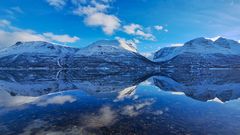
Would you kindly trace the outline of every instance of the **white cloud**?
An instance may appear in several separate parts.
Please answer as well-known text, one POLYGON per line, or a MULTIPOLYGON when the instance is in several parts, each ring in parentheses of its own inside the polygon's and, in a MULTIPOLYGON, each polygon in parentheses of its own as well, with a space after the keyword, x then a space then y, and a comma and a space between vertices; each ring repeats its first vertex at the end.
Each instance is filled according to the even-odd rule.
MULTIPOLYGON (((121 25, 121 20, 116 16, 108 12, 110 8, 111 8, 110 3, 114 1, 110 0, 69 0, 71 5, 73 5, 73 9, 72 13, 75 15, 82 16, 83 18, 83 22, 88 26, 97 27, 101 27, 104 33, 108 35, 112 35, 113 33, 121 28, 123 28, 123 30, 127 34, 136 36, 140 39, 149 40, 154 40, 156 39, 154 35, 146 28, 143 28, 141 25, 132 23, 133 24, 123 26, 123 27, 121 25)), ((67 0, 48 0, 50 5, 60 8, 65 5, 67 0)), ((164 26, 156 25, 154 28, 158 30, 162 30, 164 26)), ((166 29, 163 31, 167 31, 166 29)), ((150 29, 152 28, 151 26, 150 29)))
POLYGON ((77 100, 73 97, 68 95, 58 95, 60 96, 56 96, 48 98, 45 100, 41 100, 36 103, 36 105, 41 106, 46 106, 52 104, 57 104, 61 105, 67 103, 67 102, 72 103, 76 101, 77 100))
POLYGON ((47 1, 49 5, 54 7, 58 9, 59 9, 63 8, 66 4, 66 0, 47 0, 47 1))
POLYGON ((144 37, 145 39, 154 40, 156 38, 150 33, 146 33, 141 30, 137 30, 136 32, 136 36, 137 35, 144 37))
MULTIPOLYGON (((101 27, 104 33, 108 35, 112 35, 113 33, 121 28, 121 20, 116 16, 108 12, 108 9, 111 9, 110 4, 113 0, 88 0, 90 1, 84 0, 70 0, 70 2, 73 6, 74 7, 72 13, 75 15, 82 16, 83 18, 84 23, 88 26, 97 27, 101 27)), ((148 33, 147 28, 143 28, 141 25, 137 24, 131 24, 129 25, 125 25, 123 28, 125 33, 136 36, 139 38, 146 40, 155 40, 155 36, 149 32, 148 33)), ((58 6, 56 7, 61 7, 66 4, 66 0, 47 0, 52 2, 51 3, 50 5, 58 6)), ((157 24, 156 29, 160 30, 162 26, 158 25, 157 24)))
POLYGON ((135 34, 138 29, 142 29, 142 26, 138 24, 129 24, 131 25, 127 25, 123 26, 124 32, 126 32, 128 34, 135 34))
POLYGON ((33 105, 42 106, 46 106, 52 104, 61 105, 68 102, 71 103, 76 101, 77 100, 73 97, 68 95, 58 95, 51 97, 43 98, 45 97, 40 97, 22 96, 12 96, 7 92, 3 90, 0 90, 0 107, 7 107, 11 108, 20 107, 26 105, 32 104, 33 105))
POLYGON ((0 20, 0 27, 6 27, 10 26, 11 22, 7 20, 3 19, 4 20, 0 20))
POLYGON ((76 5, 85 4, 87 3, 87 0, 71 0, 72 4, 76 5))
POLYGON ((109 3, 113 1, 114 0, 100 0, 105 3, 109 3))
POLYGON ((90 3, 82 5, 80 1, 80 5, 73 11, 73 14, 81 16, 85 17, 84 18, 84 23, 88 26, 90 26, 101 27, 104 32, 109 35, 113 34, 116 29, 117 31, 120 27, 121 26, 119 18, 114 15, 113 15, 106 13, 109 7, 108 3, 111 1, 107 0, 102 0, 102 3, 96 2, 95 0, 91 0, 90 3))
POLYGON ((151 106, 155 101, 154 99, 150 99, 148 100, 142 101, 141 103, 137 103, 132 105, 128 105, 124 106, 121 112, 122 115, 126 115, 132 117, 134 117, 140 114, 141 110, 145 108, 146 107, 151 106))
POLYGON ((31 103, 37 100, 38 98, 39 97, 35 97, 19 96, 11 96, 10 94, 3 90, 0 90, 0 107, 16 107, 31 103))
POLYGON ((154 102, 155 101, 151 99, 146 101, 135 105, 136 110, 139 110, 147 106, 149 106, 153 104, 154 102))
POLYGON ((103 31, 107 34, 111 35, 116 30, 120 27, 120 20, 116 17, 112 15, 108 15, 103 13, 93 13, 95 14, 91 14, 86 17, 84 21, 86 25, 91 26, 101 26, 103 31))
POLYGON ((91 128, 97 128, 109 126, 115 123, 117 116, 116 112, 112 110, 109 106, 105 106, 101 108, 100 109, 98 113, 99 114, 90 115, 86 116, 83 120, 86 124, 85 126, 91 128))
POLYGON ((11 7, 10 9, 15 12, 20 13, 24 13, 24 11, 19 7, 11 7))
POLYGON ((95 2, 93 6, 88 5, 86 6, 79 5, 78 8, 73 11, 74 14, 79 15, 90 15, 96 13, 97 13, 101 12, 99 13, 104 12, 110 7, 108 5, 100 4, 95 2))
POLYGON ((158 31, 161 31, 168 32, 168 28, 167 30, 164 26, 160 25, 156 25, 152 27, 150 27, 158 31))
POLYGON ((121 111, 122 115, 126 115, 132 117, 134 117, 138 115, 139 113, 135 110, 135 106, 131 105, 126 105, 128 106, 123 107, 123 111, 122 112, 121 111))
POLYGON ((155 28, 155 29, 159 31, 163 30, 163 26, 157 25, 153 27, 155 28))
POLYGON ((14 44, 19 41, 47 41, 47 39, 43 36, 32 32, 26 31, 14 31, 10 32, 2 30, 0 30, 0 48, 3 48, 14 44))
POLYGON ((80 39, 79 38, 75 36, 72 37, 66 34, 62 35, 56 35, 50 32, 43 33, 43 34, 35 32, 35 31, 27 29, 21 29, 11 25, 11 22, 7 20, 0 20, 0 48, 3 48, 14 44, 19 41, 45 41, 52 42, 67 43, 71 43, 75 42, 80 39))
POLYGON ((126 33, 130 35, 133 35, 141 37, 145 39, 146 40, 155 40, 155 38, 151 33, 147 33, 143 31, 143 27, 141 25, 132 23, 133 24, 123 26, 123 31, 126 33))
POLYGON ((17 7, 11 7, 7 9, 2 10, 7 14, 14 18, 16 17, 13 15, 20 14, 24 13, 24 12, 20 7, 16 6, 17 7))
POLYGON ((75 36, 71 37, 70 36, 66 34, 62 35, 56 35, 50 32, 46 32, 48 33, 43 33, 44 36, 54 41, 56 41, 64 43, 73 43, 77 41, 78 39, 79 41, 79 38, 75 36))
POLYGON ((170 31, 168 29, 164 29, 165 33, 166 32, 170 31))
POLYGON ((17 6, 13 7, 11 7, 4 9, 2 9, 3 13, 4 11, 5 17, 13 19, 16 19, 17 15, 22 14, 25 12, 19 7, 17 6))

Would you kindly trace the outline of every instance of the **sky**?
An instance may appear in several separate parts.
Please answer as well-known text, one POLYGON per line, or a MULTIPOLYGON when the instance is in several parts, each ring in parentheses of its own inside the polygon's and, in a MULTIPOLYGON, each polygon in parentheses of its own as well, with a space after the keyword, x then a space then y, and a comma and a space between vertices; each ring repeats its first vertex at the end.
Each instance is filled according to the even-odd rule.
POLYGON ((95 41, 105 39, 116 39, 133 44, 137 47, 138 51, 147 56, 152 53, 163 47, 170 46, 179 46, 188 41, 199 37, 214 38, 220 36, 236 40, 240 40, 240 0, 153 0, 0 0, 0 49, 11 45, 18 41, 47 41, 75 47, 84 47, 95 41))

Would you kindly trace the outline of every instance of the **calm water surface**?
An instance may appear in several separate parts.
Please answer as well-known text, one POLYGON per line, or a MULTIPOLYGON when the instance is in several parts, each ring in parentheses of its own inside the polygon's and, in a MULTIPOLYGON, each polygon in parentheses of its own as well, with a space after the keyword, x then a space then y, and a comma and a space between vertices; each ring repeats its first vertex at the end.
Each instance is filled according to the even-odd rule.
POLYGON ((43 135, 48 134, 55 135, 100 134, 109 134, 130 135, 134 134, 145 135, 182 135, 236 135, 240 134, 240 99, 240 70, 204 70, 190 71, 179 70, 170 72, 164 71, 158 74, 152 73, 122 73, 109 75, 92 73, 80 73, 77 71, 0 71, 0 135, 31 134, 43 135))

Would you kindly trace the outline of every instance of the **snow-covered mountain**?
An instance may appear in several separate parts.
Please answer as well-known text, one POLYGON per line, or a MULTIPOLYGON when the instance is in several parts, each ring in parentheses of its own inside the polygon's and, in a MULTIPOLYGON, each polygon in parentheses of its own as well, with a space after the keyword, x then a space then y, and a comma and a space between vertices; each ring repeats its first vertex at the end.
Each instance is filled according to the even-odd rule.
POLYGON ((14 45, 4 49, 0 50, 0 68, 28 69, 33 69, 31 68, 39 69, 43 69, 75 68, 89 70, 106 70, 111 69, 110 71, 126 70, 146 67, 150 67, 155 64, 144 57, 137 53, 136 49, 131 45, 121 43, 116 40, 102 40, 94 43, 84 48, 76 48, 64 46, 59 45, 46 42, 39 41, 29 42, 18 42, 14 45))
MULTIPOLYGON (((96 48, 96 51, 99 51, 99 46, 103 47, 107 47, 111 46, 111 47, 115 48, 116 52, 117 50, 118 52, 120 47, 122 51, 127 50, 133 52, 137 52, 137 51, 136 47, 129 43, 128 45, 128 43, 124 43, 118 40, 101 40, 97 41, 89 45, 87 48, 92 50, 92 48, 96 48)), ((104 51, 110 51, 110 52, 114 50, 115 49, 109 48, 110 49, 105 48, 108 49, 104 51)))
POLYGON ((198 38, 190 41, 179 47, 168 47, 161 49, 157 52, 155 53, 154 57, 154 61, 162 63, 162 67, 178 67, 176 68, 192 67, 240 67, 240 44, 236 41, 220 37, 215 41, 203 38, 198 38))
POLYGON ((174 93, 178 93, 180 92, 185 94, 185 95, 197 100, 204 101, 210 101, 218 99, 216 100, 223 102, 224 102, 240 98, 240 73, 238 69, 228 70, 211 70, 205 69, 193 71, 179 69, 175 71, 170 73, 164 72, 160 75, 153 78, 154 82, 155 85, 161 89, 165 91, 168 91, 174 93))

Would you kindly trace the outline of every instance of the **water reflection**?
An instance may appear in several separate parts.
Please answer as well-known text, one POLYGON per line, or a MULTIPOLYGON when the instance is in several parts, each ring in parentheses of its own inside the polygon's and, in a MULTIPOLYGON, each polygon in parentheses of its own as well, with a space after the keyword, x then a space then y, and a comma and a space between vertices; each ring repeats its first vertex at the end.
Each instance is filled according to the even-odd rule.
MULTIPOLYGON (((94 73, 78 72, 78 70, 70 70, 64 71, 66 70, 60 71, 54 70, 48 71, 44 70, 38 71, 40 70, 29 70, 17 71, 11 70, 13 71, 0 71, 0 89, 2 89, 14 96, 16 95, 29 96, 35 96, 33 97, 44 95, 51 93, 59 92, 69 90, 73 90, 80 89, 88 93, 96 96, 100 96, 102 95, 106 97, 108 93, 111 96, 112 93, 121 91, 122 90, 131 91, 131 88, 135 88, 133 87, 155 74, 151 72, 147 73, 124 72, 126 73, 108 74, 109 75, 94 73)), ((129 93, 124 93, 127 94, 129 93)))
POLYGON ((180 92, 184 93, 185 95, 197 100, 204 101, 209 101, 213 100, 221 102, 224 102, 232 100, 237 99, 240 97, 240 70, 236 69, 232 70, 214 69, 202 69, 190 71, 182 70, 179 69, 172 72, 162 72, 160 76, 154 77, 154 84, 161 89, 165 91, 180 92))
POLYGON ((2 71, 0 77, 0 134, 40 134, 56 134, 60 135, 71 134, 156 134, 236 134, 240 134, 240 111, 239 107, 240 103, 238 99, 240 95, 238 91, 240 86, 238 75, 238 70, 210 70, 186 71, 166 71, 159 73, 123 73, 107 75, 103 74, 81 73, 73 71, 2 71))

